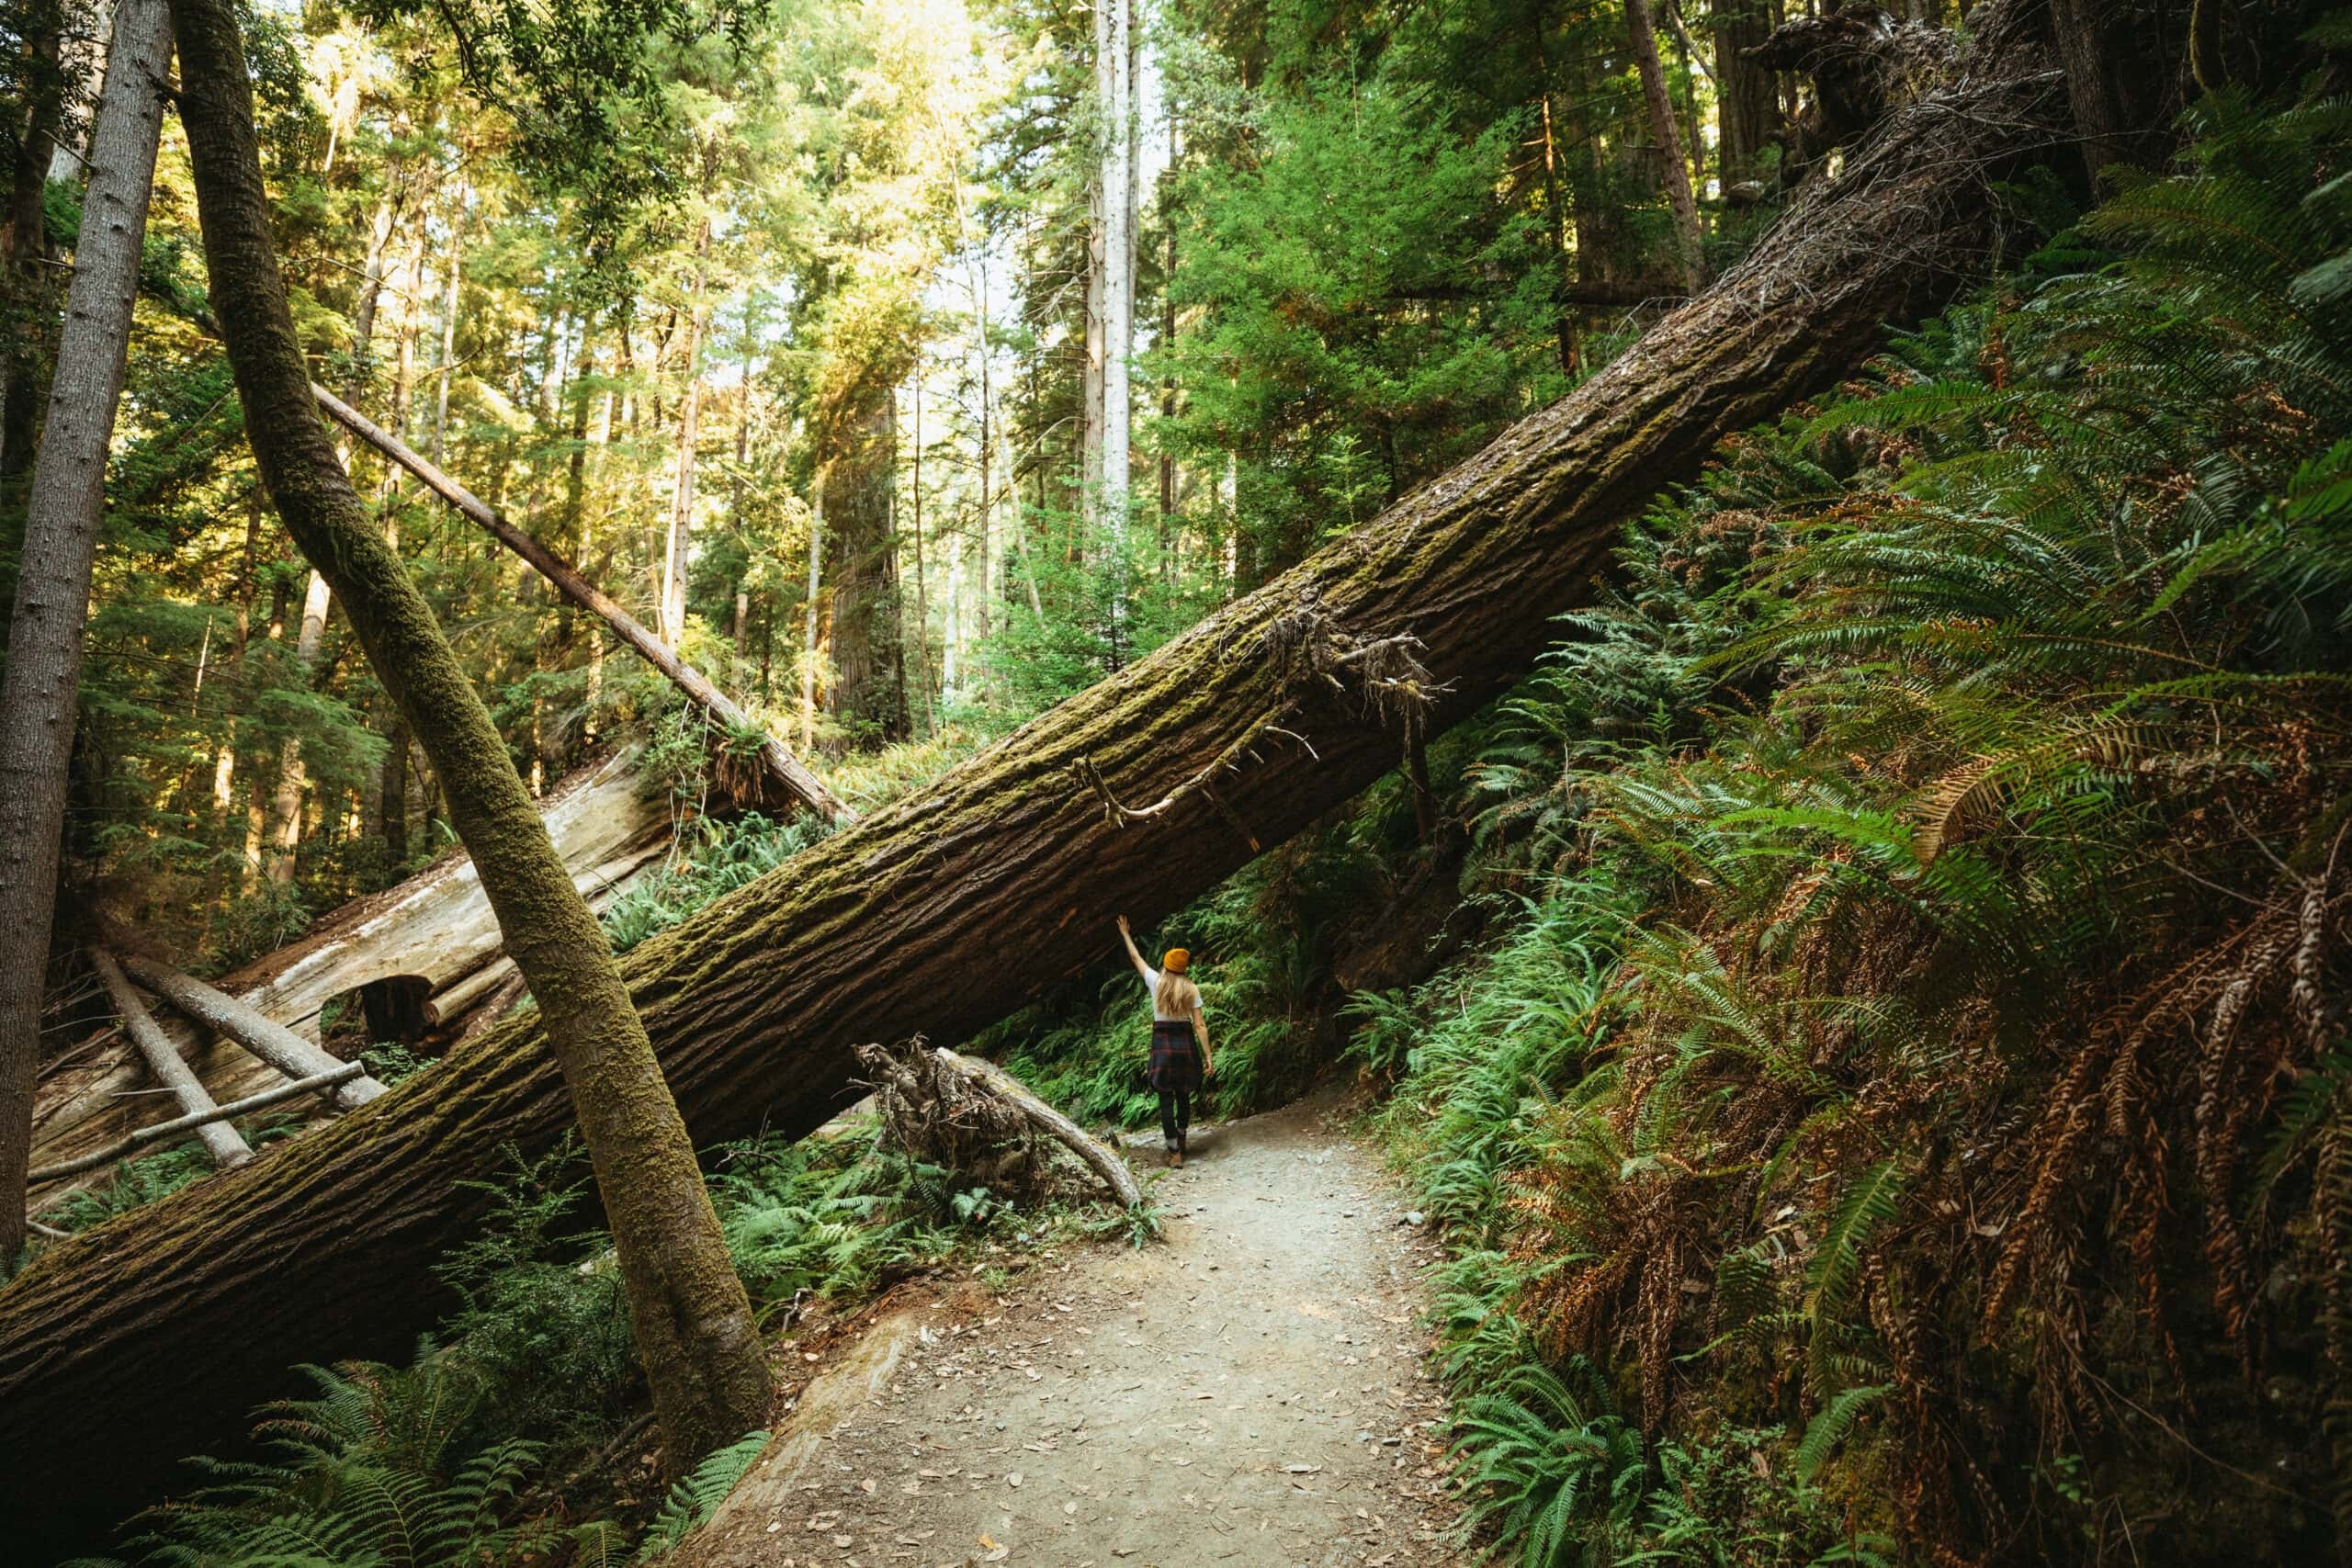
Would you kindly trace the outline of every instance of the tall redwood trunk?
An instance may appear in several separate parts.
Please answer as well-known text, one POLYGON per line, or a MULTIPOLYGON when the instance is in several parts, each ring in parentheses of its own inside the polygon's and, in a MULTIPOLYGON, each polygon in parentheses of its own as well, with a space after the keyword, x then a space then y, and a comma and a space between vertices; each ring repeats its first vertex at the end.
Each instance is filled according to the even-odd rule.
POLYGON ((88 601, 109 443, 123 378, 162 114, 156 87, 171 60, 165 0, 122 0, 88 156, 92 166, 45 434, 34 467, 5 673, 0 673, 0 1275, 6 1272, 25 1239, 25 1185, 34 1079, 88 601))
POLYGON ((212 297, 263 479, 292 536, 334 584, 371 664, 430 757, 512 957, 539 1005, 548 1057, 560 1068, 613 1231, 638 1346, 673 1470, 764 1421, 772 1389, 756 1325, 719 1232, 684 1128, 600 926, 571 882, 481 700, 425 603, 352 488, 318 413, 278 266, 252 118, 251 88, 232 0, 173 0, 182 66, 181 114, 189 143, 212 297))
POLYGON ((1696 292, 1704 281, 1703 238, 1691 182, 1690 161, 1658 54, 1655 23, 1647 0, 1624 0, 1629 43, 1635 61, 1661 160, 1665 189, 1676 235, 1678 270, 1688 291, 1696 292))
POLYGON ((704 398, 699 362, 707 309, 704 299, 712 236, 710 220, 706 216, 699 230, 693 288, 683 350, 684 379, 673 503, 663 558, 659 622, 665 643, 675 649, 684 634, 691 527, 696 487, 700 407, 704 398))
MULTIPOLYGON (((1178 907, 1399 763, 1398 731, 1284 662, 1273 629, 1317 623, 1361 639, 1413 635, 1440 692, 1430 725, 1457 721, 1529 668, 1651 495, 1697 470, 1719 440, 1837 382, 1883 342, 1883 329, 1942 304, 1997 244, 1995 181, 2064 143, 2063 88, 2027 28, 2039 6, 1997 0, 1981 11, 1966 74, 1849 156, 1840 178, 1803 191, 1784 221, 1714 289, 1683 306, 1575 392, 1300 566, 947 773, 631 952, 623 968, 695 1136, 708 1143, 765 1127, 802 1134, 855 1098, 854 1045, 922 1032, 942 1043, 964 1038, 1110 950, 1112 908, 1148 919, 1178 907), (1120 824, 1083 779, 1083 763, 1130 812, 1120 824)), ((176 1455, 231 1435, 292 1360, 399 1354, 446 1303, 430 1265, 479 1223, 481 1194, 463 1181, 498 1168, 501 1146, 545 1149, 567 1128, 563 1088, 540 1043, 554 1012, 502 1026, 363 1110, 48 1252, 0 1297, 0 1504, 39 1521, 78 1505, 115 1510, 130 1490, 163 1481, 176 1455)))
POLYGON ((1747 58, 1745 51, 1761 43, 1772 28, 1766 0, 1716 0, 1711 14, 1711 28, 1715 45, 1714 76, 1717 95, 1719 149, 1724 186, 1757 176, 1761 155, 1780 125, 1776 73, 1747 58))

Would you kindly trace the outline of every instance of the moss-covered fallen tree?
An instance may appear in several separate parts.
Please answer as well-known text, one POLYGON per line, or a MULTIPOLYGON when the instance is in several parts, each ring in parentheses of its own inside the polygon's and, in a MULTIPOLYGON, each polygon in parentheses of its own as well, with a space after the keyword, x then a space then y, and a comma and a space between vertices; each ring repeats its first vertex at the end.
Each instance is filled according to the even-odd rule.
MULTIPOLYGON (((947 774, 628 954, 625 975, 692 1132, 704 1144, 767 1127, 806 1132, 855 1097, 854 1045, 917 1033, 953 1043, 1105 952, 1114 908, 1148 919, 1181 905, 1358 790, 1528 669, 1628 519, 1662 486, 1692 474, 1716 440, 1835 382, 1878 345, 1884 323, 1933 310, 1994 250, 2001 232, 1995 183, 2063 141, 2065 95, 2026 3, 2004 0, 1980 13, 1973 51, 1953 77, 1898 111, 1833 181, 1815 182, 1753 255, 1570 396, 1269 585, 947 774)), ((495 1030, 378 1101, 234 1170, 53 1248, 0 1295, 0 1482, 19 1521, 118 1514, 166 1482, 179 1455, 228 1440, 295 1361, 400 1354, 445 1305, 433 1261, 470 1231, 503 1148, 545 1149, 571 1122, 553 1058, 529 1020, 495 1030)))

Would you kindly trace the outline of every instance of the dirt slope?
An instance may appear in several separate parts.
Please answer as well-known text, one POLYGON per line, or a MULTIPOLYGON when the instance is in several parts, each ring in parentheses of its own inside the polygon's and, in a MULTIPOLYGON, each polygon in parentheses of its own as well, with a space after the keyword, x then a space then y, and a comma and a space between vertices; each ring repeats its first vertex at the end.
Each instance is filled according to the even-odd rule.
MULTIPOLYGON (((1467 1561, 1442 1538, 1451 1517, 1435 1427, 1442 1405, 1422 1366, 1420 1266, 1437 1255, 1367 1153, 1330 1124, 1329 1103, 1312 1104, 1196 1134, 1187 1168, 1160 1179, 1156 1197, 1170 1217, 1166 1242, 1139 1251, 1104 1249, 1024 1280, 1007 1303, 976 1316, 944 1292, 907 1303, 859 1361, 859 1397, 829 1410, 830 1438, 773 1452, 679 1560, 705 1568, 1009 1562, 1074 1568, 1196 1568, 1209 1564, 1441 1564, 1467 1561)), ((1157 1138, 1136 1158, 1157 1166, 1157 1138)))

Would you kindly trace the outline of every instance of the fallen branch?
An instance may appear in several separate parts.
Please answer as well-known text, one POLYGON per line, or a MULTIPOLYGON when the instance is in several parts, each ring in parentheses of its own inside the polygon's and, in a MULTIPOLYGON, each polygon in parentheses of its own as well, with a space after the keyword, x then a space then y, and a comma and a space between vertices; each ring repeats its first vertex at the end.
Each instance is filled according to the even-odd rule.
POLYGON ((1129 1210, 1141 1206, 1144 1197, 1132 1171, 1116 1154, 995 1066, 944 1048, 925 1046, 919 1038, 896 1050, 877 1044, 858 1045, 854 1054, 877 1088, 886 1135, 910 1154, 995 1184, 1002 1182, 1012 1168, 1031 1164, 1020 1142, 1040 1132, 1073 1153, 1129 1210))
POLYGON ((153 1076, 171 1090, 185 1114, 215 1119, 201 1123, 199 1135, 215 1168, 229 1168, 252 1159, 254 1151, 236 1131, 217 1119, 217 1104, 157 1023, 110 954, 99 949, 91 953, 94 966, 124 1028, 153 1076))
POLYGON ((300 1079, 202 1111, 140 1129, 117 1143, 74 1159, 34 1169, 28 1176, 28 1185, 37 1185, 84 1172, 115 1161, 142 1146, 177 1134, 267 1108, 300 1096, 339 1086, 360 1076, 364 1070, 361 1063, 340 1064, 335 1070, 300 1079))
MULTIPOLYGON (((197 1022, 232 1040, 288 1078, 309 1078, 330 1073, 345 1066, 324 1049, 226 993, 194 977, 137 954, 120 954, 121 967, 197 1022)), ((340 1109, 353 1110, 384 1094, 384 1085, 359 1070, 337 1091, 334 1101, 340 1109)))
POLYGON ((535 537, 514 525, 397 437, 374 423, 320 385, 311 388, 321 408, 359 438, 415 476, 466 517, 486 530, 580 607, 598 615, 618 637, 732 733, 758 734, 757 756, 763 769, 793 798, 829 820, 850 820, 854 815, 796 757, 706 676, 680 658, 627 612, 535 537))

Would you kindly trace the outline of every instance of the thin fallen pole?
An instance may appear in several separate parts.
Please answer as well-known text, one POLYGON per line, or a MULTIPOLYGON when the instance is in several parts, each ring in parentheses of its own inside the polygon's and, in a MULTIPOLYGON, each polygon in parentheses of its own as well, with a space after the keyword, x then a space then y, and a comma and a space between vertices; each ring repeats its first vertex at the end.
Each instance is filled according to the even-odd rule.
MULTIPOLYGON (((332 1054, 237 998, 200 980, 135 953, 119 954, 122 969, 196 1022, 233 1041, 287 1077, 302 1078, 328 1073, 344 1065, 332 1054)), ((386 1092, 381 1083, 363 1074, 339 1089, 334 1100, 340 1109, 354 1110, 386 1092)))
MULTIPOLYGON (((123 1026, 153 1076, 173 1094, 185 1115, 208 1115, 218 1109, 203 1084, 164 1033, 110 954, 97 949, 91 953, 92 963, 123 1026)), ((200 1124, 198 1134, 215 1168, 229 1168, 252 1159, 254 1150, 235 1130, 220 1121, 200 1124)))
POLYGON ((696 669, 684 661, 616 603, 533 536, 515 526, 425 458, 315 382, 311 388, 320 407, 354 434, 415 476, 466 517, 486 530, 579 606, 601 617, 619 637, 732 732, 758 732, 757 755, 765 771, 793 797, 829 820, 847 821, 854 815, 794 755, 696 669))
POLYGON ((344 1063, 334 1071, 284 1084, 217 1107, 209 1111, 188 1115, 138 1130, 114 1145, 75 1158, 34 1169, 28 1176, 28 1185, 36 1185, 78 1174, 115 1161, 142 1146, 191 1129, 266 1108, 300 1096, 333 1088, 363 1073, 361 1063, 344 1063))

